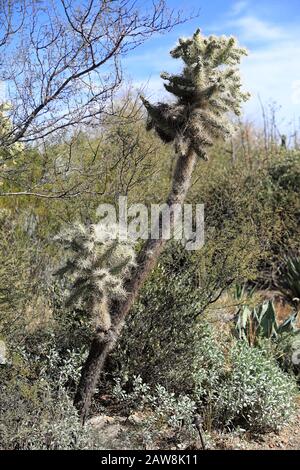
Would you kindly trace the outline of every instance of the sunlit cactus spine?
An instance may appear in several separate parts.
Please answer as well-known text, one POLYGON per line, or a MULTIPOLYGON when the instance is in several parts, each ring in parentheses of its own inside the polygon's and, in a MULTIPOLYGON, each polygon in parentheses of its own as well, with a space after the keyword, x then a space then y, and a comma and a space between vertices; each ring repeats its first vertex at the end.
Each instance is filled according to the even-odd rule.
POLYGON ((218 37, 214 36, 204 37, 198 28, 192 38, 184 39, 179 39, 179 43, 171 52, 171 57, 182 59, 185 65, 183 71, 179 75, 174 74, 162 73, 161 77, 169 83, 164 83, 165 89, 176 97, 176 102, 169 104, 163 103, 151 104, 143 97, 141 97, 148 113, 147 130, 154 129, 165 143, 174 142, 178 153, 185 153, 189 150, 193 150, 200 158, 207 159, 207 147, 212 145, 215 138, 225 138, 231 135, 233 128, 227 113, 241 114, 241 104, 249 98, 249 94, 242 92, 240 75, 238 67, 242 56, 247 55, 246 50, 239 47, 234 37, 218 37))
POLYGON ((77 223, 64 231, 56 238, 70 254, 66 262, 57 272, 58 276, 71 275, 72 282, 66 302, 67 306, 77 306, 85 309, 91 317, 98 331, 107 332, 111 326, 111 317, 109 313, 109 300, 125 298, 126 294, 124 287, 124 282, 135 262, 135 252, 131 242, 126 240, 121 242, 118 239, 118 227, 113 225, 109 226, 100 223, 87 226, 77 223))

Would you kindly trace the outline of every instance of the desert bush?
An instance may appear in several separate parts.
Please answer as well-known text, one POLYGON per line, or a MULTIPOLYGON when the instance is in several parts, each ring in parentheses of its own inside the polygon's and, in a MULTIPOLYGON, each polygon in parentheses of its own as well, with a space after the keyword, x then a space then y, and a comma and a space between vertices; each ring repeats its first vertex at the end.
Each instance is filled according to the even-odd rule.
POLYGON ((232 343, 227 344, 227 339, 222 335, 217 334, 216 330, 208 323, 198 326, 198 335, 193 363, 192 379, 194 388, 192 393, 197 403, 198 409, 201 413, 204 425, 206 430, 211 431, 215 425, 215 404, 218 398, 220 392, 220 388, 225 379, 228 366, 226 354, 232 343))
POLYGON ((275 338, 271 341, 267 340, 260 342, 261 346, 266 350, 269 357, 273 357, 279 365, 281 369, 290 375, 295 377, 295 378, 299 386, 300 383, 300 365, 299 361, 300 347, 300 337, 299 332, 285 332, 275 338))
POLYGON ((188 395, 182 395, 176 396, 173 392, 169 392, 166 388, 158 384, 152 389, 142 381, 141 377, 133 377, 131 383, 131 389, 129 393, 118 379, 113 390, 113 395, 127 412, 128 416, 133 412, 140 411, 140 417, 137 428, 131 432, 130 437, 143 447, 150 448, 159 445, 165 447, 167 441, 178 444, 189 439, 195 438, 195 429, 193 424, 196 408, 196 403, 188 395))
MULTIPOLYGON (((182 402, 182 397, 186 397, 187 403, 195 403, 192 408, 186 405, 186 410, 190 412, 190 416, 184 418, 184 422, 191 423, 192 417, 196 412, 201 415, 204 428, 206 432, 210 432, 214 429, 228 429, 241 428, 257 434, 279 429, 293 417, 294 401, 297 390, 294 379, 281 370, 273 357, 265 347, 250 347, 247 342, 238 341, 229 335, 225 335, 207 322, 198 322, 194 330, 192 351, 189 364, 183 373, 173 368, 173 377, 185 377, 186 383, 181 382, 181 388, 176 388, 176 381, 172 382, 173 388, 165 387, 148 379, 128 380, 126 384, 120 381, 115 388, 115 393, 123 407, 124 412, 128 415, 138 409, 148 409, 149 434, 154 436, 156 425, 158 434, 162 432, 162 428, 157 425, 160 412, 157 400, 151 398, 160 390, 158 395, 164 397, 164 393, 177 404, 182 402)), ((181 416, 174 404, 173 416, 181 416)), ((165 414, 162 422, 166 425, 168 420, 165 414)), ((163 406, 168 406, 166 401, 163 406)))
POLYGON ((57 352, 52 349, 43 357, 29 355, 22 349, 15 349, 10 354, 9 363, 0 369, 1 379, 0 387, 1 393, 1 404, 0 445, 1 449, 51 449, 81 449, 90 448, 96 445, 93 440, 93 434, 90 429, 81 425, 79 418, 68 393, 66 387, 70 380, 78 379, 79 365, 82 361, 81 355, 75 351, 69 351, 69 357, 64 360, 58 357, 57 352))
POLYGON ((201 301, 201 292, 195 288, 197 284, 197 268, 191 257, 185 252, 181 253, 175 248, 164 255, 164 260, 158 266, 144 287, 140 299, 136 304, 125 325, 121 340, 112 354, 109 364, 109 372, 118 377, 122 376, 125 381, 134 375, 138 375, 150 385, 160 384, 171 390, 179 391, 186 387, 187 375, 193 354, 193 342, 194 332, 192 326, 195 322, 194 316, 198 309, 201 301), (174 251, 180 256, 174 264, 175 255, 174 251))
MULTIPOLYGON (((134 375, 138 375, 149 384, 159 383, 169 390, 177 392, 186 392, 188 387, 193 388, 191 376, 191 366, 194 362, 197 340, 199 333, 197 326, 198 322, 207 311, 234 280, 236 275, 239 280, 246 279, 252 269, 245 260, 244 250, 237 256, 231 253, 232 243, 228 243, 227 237, 221 237, 214 243, 209 243, 203 250, 191 252, 182 249, 181 244, 170 243, 156 268, 142 290, 140 297, 129 316, 124 329, 121 340, 112 354, 108 366, 108 372, 123 377, 125 381, 134 375)), ((256 257, 252 254, 252 260, 256 257)))
MULTIPOLYGON (((293 193, 299 193, 300 189, 300 156, 299 151, 294 150, 286 152, 278 159, 278 158, 270 162, 268 166, 268 170, 272 183, 276 186, 285 192, 285 198, 289 192, 292 196, 293 193)), ((280 198, 280 194, 276 195, 280 198)))
MULTIPOLYGON (((251 270, 248 280, 267 286, 273 284, 272 273, 278 266, 287 250, 292 251, 299 249, 299 228, 300 212, 299 199, 300 153, 295 151, 287 152, 277 154, 266 163, 262 163, 256 168, 250 168, 243 163, 233 165, 224 155, 214 155, 212 161, 198 177, 191 191, 190 198, 193 202, 205 204, 205 219, 206 243, 217 242, 218 238, 226 237, 228 247, 231 241, 231 251, 227 250, 230 256, 244 257, 250 271, 251 266, 256 268, 251 270), (241 233, 245 233, 244 241, 249 251, 243 248, 241 233), (232 243, 237 237, 241 239, 239 246, 232 243)), ((228 256, 227 251, 223 257, 225 263, 228 256)))
POLYGON ((268 357, 263 350, 256 348, 250 348, 246 343, 238 342, 229 353, 230 367, 223 381, 219 386, 218 396, 214 406, 215 420, 222 425, 229 428, 237 426, 255 433, 261 433, 278 429, 284 425, 291 419, 294 409, 294 399, 297 392, 294 380, 283 372, 274 361, 272 357, 268 357))

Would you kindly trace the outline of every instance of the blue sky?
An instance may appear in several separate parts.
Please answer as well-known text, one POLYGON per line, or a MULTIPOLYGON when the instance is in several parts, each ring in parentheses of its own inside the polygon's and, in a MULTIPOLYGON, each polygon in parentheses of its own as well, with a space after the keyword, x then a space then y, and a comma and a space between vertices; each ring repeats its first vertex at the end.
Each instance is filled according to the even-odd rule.
POLYGON ((279 112, 280 124, 284 132, 289 123, 300 119, 300 0, 198 0, 188 0, 184 2, 176 0, 169 0, 168 5, 172 8, 184 9, 187 14, 193 10, 201 10, 198 18, 177 27, 169 33, 154 37, 124 60, 124 64, 127 74, 137 86, 147 85, 145 93, 154 100, 164 95, 162 81, 159 77, 159 73, 164 70, 175 71, 180 64, 169 56, 168 52, 174 45, 179 36, 190 36, 199 26, 204 34, 220 34, 235 35, 239 40, 240 44, 248 48, 249 56, 242 61, 242 73, 245 89, 251 92, 252 98, 245 108, 245 116, 252 121, 260 121, 260 108, 258 96, 266 103, 274 101, 283 107, 279 112))

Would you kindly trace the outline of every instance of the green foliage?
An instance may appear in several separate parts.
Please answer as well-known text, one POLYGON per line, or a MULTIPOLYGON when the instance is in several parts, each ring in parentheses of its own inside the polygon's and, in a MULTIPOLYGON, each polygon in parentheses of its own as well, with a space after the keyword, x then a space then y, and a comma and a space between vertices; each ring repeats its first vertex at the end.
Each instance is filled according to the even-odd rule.
POLYGON ((253 281, 258 286, 268 287, 274 283, 272 274, 276 271, 282 260, 283 254, 288 251, 295 252, 299 249, 299 216, 300 206, 299 189, 295 182, 300 176, 300 162, 298 153, 294 152, 288 159, 290 165, 283 165, 283 155, 276 156, 269 162, 249 168, 243 163, 238 163, 233 167, 231 162, 223 155, 215 155, 214 160, 210 162, 200 170, 196 170, 195 181, 190 196, 190 201, 205 204, 205 225, 206 243, 204 249, 208 248, 208 243, 216 244, 218 239, 226 241, 226 251, 223 258, 228 261, 235 256, 240 261, 236 264, 248 266, 248 273, 243 281, 253 281), (281 178, 275 178, 272 173, 282 171, 281 178), (284 179, 285 189, 281 186, 284 179))
POLYGON ((215 405, 215 419, 227 427, 238 426, 256 433, 266 432, 278 429, 287 423, 293 415, 295 406, 294 401, 297 391, 295 384, 289 376, 280 370, 272 358, 268 358, 263 350, 256 348, 250 348, 245 342, 240 342, 233 347, 229 355, 230 369, 227 373, 223 382, 219 387, 219 393, 215 405))
POLYGON ((79 370, 78 363, 82 361, 82 355, 75 351, 69 351, 65 358, 58 358, 56 350, 52 349, 42 355, 30 355, 24 350, 17 349, 10 353, 9 364, 0 368, 1 379, 1 401, 0 408, 1 414, 0 437, 1 449, 31 450, 38 449, 46 450, 67 449, 85 449, 93 447, 93 434, 90 429, 82 427, 79 418, 65 387, 71 378, 76 380, 79 370))
POLYGON ((180 44, 171 51, 171 57, 182 59, 185 65, 181 75, 171 75, 165 72, 160 76, 167 82, 164 87, 178 99, 172 104, 159 103, 155 105, 150 104, 146 99, 142 98, 143 103, 148 113, 148 119, 147 128, 155 130, 164 143, 174 142, 178 150, 182 152, 192 149, 201 158, 207 159, 206 148, 212 145, 216 137, 226 137, 231 134, 232 128, 227 116, 229 111, 239 114, 242 103, 248 99, 249 95, 241 92, 241 84, 238 65, 242 56, 247 54, 245 50, 238 47, 235 38, 218 37, 212 36, 205 38, 198 29, 192 38, 178 40, 180 44))
POLYGON ((269 172, 271 181, 273 185, 281 190, 281 194, 280 195, 279 191, 277 195, 280 200, 281 195, 283 195, 287 196, 288 194, 299 193, 300 189, 300 156, 298 151, 291 151, 283 154, 280 159, 276 161, 269 164, 269 172))
POLYGON ((189 252, 182 250, 181 244, 170 243, 150 278, 145 284, 138 300, 128 318, 120 341, 112 355, 108 371, 126 377, 131 377, 136 374, 149 384, 159 383, 168 389, 178 392, 185 390, 187 382, 193 387, 191 379, 191 365, 194 361, 195 350, 198 339, 197 322, 213 308, 215 303, 226 289, 235 281, 242 282, 249 277, 254 276, 257 260, 253 251, 249 252, 246 234, 233 240, 229 234, 220 233, 220 237, 208 238, 205 247, 199 251, 189 252), (239 252, 232 253, 233 247, 239 252))
POLYGON ((42 317, 45 312, 38 312, 32 311, 32 315, 28 319, 28 311, 35 306, 37 298, 48 281, 49 271, 51 264, 47 258, 46 253, 42 261, 38 253, 42 250, 41 243, 30 235, 29 220, 28 214, 22 213, 22 217, 17 218, 7 209, 0 209, 0 229, 1 233, 0 240, 0 335, 8 339, 21 340, 30 322, 42 317), (41 285, 41 279, 43 279, 43 285, 41 285))
MULTIPOLYGON (((197 338, 193 346, 194 355, 185 374, 186 383, 180 392, 174 393, 174 382, 171 390, 153 383, 149 376, 149 383, 143 381, 140 377, 129 381, 125 388, 119 380, 113 391, 125 413, 129 415, 136 411, 143 411, 143 434, 148 437, 147 429, 152 440, 158 440, 162 437, 161 430, 170 423, 167 416, 172 416, 175 423, 179 424, 181 419, 186 423, 189 432, 193 432, 192 422, 196 411, 200 413, 205 431, 210 432, 215 429, 228 429, 239 428, 258 434, 276 430, 282 427, 293 417, 297 388, 294 380, 280 369, 273 357, 266 348, 250 347, 247 343, 234 340, 218 331, 210 324, 206 322, 197 324, 197 338)), ((179 377, 181 371, 177 371, 179 377)))
POLYGON ((153 273, 143 288, 139 300, 135 305, 124 327, 121 339, 112 355, 109 370, 113 373, 129 378, 136 374, 149 384, 159 383, 168 389, 178 392, 185 390, 191 376, 191 367, 195 353, 195 345, 199 333, 196 327, 198 320, 209 305, 213 304, 228 284, 228 280, 222 253, 215 255, 213 265, 208 261, 204 270, 205 252, 193 252, 182 250, 181 244, 170 243, 153 273))
POLYGON ((282 369, 292 375, 299 376, 299 365, 293 360, 294 356, 300 348, 300 330, 297 324, 298 312, 292 314, 281 323, 278 322, 275 308, 273 302, 269 301, 252 308, 246 304, 240 308, 236 317, 235 328, 234 334, 240 340, 246 341, 251 346, 258 346, 263 348, 268 351, 268 355, 276 360, 282 369))
POLYGON ((159 445, 164 447, 163 442, 167 440, 174 442, 178 445, 185 440, 195 438, 196 433, 193 424, 196 408, 196 403, 189 397, 185 395, 175 396, 175 394, 166 390, 167 389, 157 383, 153 390, 138 377, 134 377, 131 381, 131 391, 127 392, 125 389, 126 384, 121 384, 120 380, 118 380, 113 390, 114 396, 122 406, 123 410, 127 410, 128 416, 131 411, 137 411, 143 416, 140 420, 138 428, 130 438, 136 440, 139 445, 148 448, 159 445))
POLYGON ((205 331, 204 341, 199 342, 195 359, 198 364, 198 370, 194 373, 195 389, 194 395, 199 410, 201 410, 205 426, 209 431, 214 428, 235 428, 240 427, 255 433, 262 433, 277 429, 285 424, 293 415, 294 401, 297 391, 293 379, 280 370, 273 357, 263 350, 255 347, 251 348, 247 343, 234 341, 229 344, 225 342, 220 332, 217 336, 207 324, 205 331))
POLYGON ((195 346, 195 353, 192 364, 192 380, 194 385, 193 396, 197 403, 198 409, 201 413, 204 425, 206 430, 211 431, 215 425, 215 404, 220 392, 221 385, 224 381, 227 369, 227 361, 226 354, 228 350, 232 345, 228 338, 217 333, 213 326, 206 322, 198 326, 199 337, 195 346))
POLYGON ((277 362, 280 366, 282 370, 295 377, 299 386, 300 380, 300 367, 299 360, 300 342, 300 338, 299 329, 295 332, 283 332, 271 341, 267 340, 263 341, 260 341, 260 345, 265 349, 270 357, 274 357, 277 362))
POLYGON ((245 284, 236 284, 234 287, 234 293, 233 295, 235 300, 240 301, 244 300, 245 299, 251 299, 256 290, 255 286, 254 286, 249 289, 247 285, 245 284))

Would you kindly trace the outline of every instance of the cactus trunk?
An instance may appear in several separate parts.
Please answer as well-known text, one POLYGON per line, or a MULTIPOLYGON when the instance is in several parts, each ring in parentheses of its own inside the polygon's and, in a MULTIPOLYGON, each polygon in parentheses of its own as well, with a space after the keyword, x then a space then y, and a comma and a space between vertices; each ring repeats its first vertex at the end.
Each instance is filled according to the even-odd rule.
MULTIPOLYGON (((161 238, 152 240, 147 240, 137 260, 137 266, 126 286, 128 294, 125 300, 116 302, 112 309, 112 315, 113 323, 110 329, 106 332, 96 332, 90 348, 88 357, 83 367, 80 380, 74 402, 79 412, 83 423, 88 415, 92 398, 96 385, 104 366, 107 356, 112 349, 120 334, 126 317, 138 296, 141 287, 152 270, 155 266, 167 240, 161 238)), ((191 178, 196 160, 196 154, 191 148, 186 155, 178 155, 172 186, 167 202, 170 208, 170 216, 171 228, 174 224, 174 213, 172 210, 172 204, 183 204, 191 182, 191 178)))

